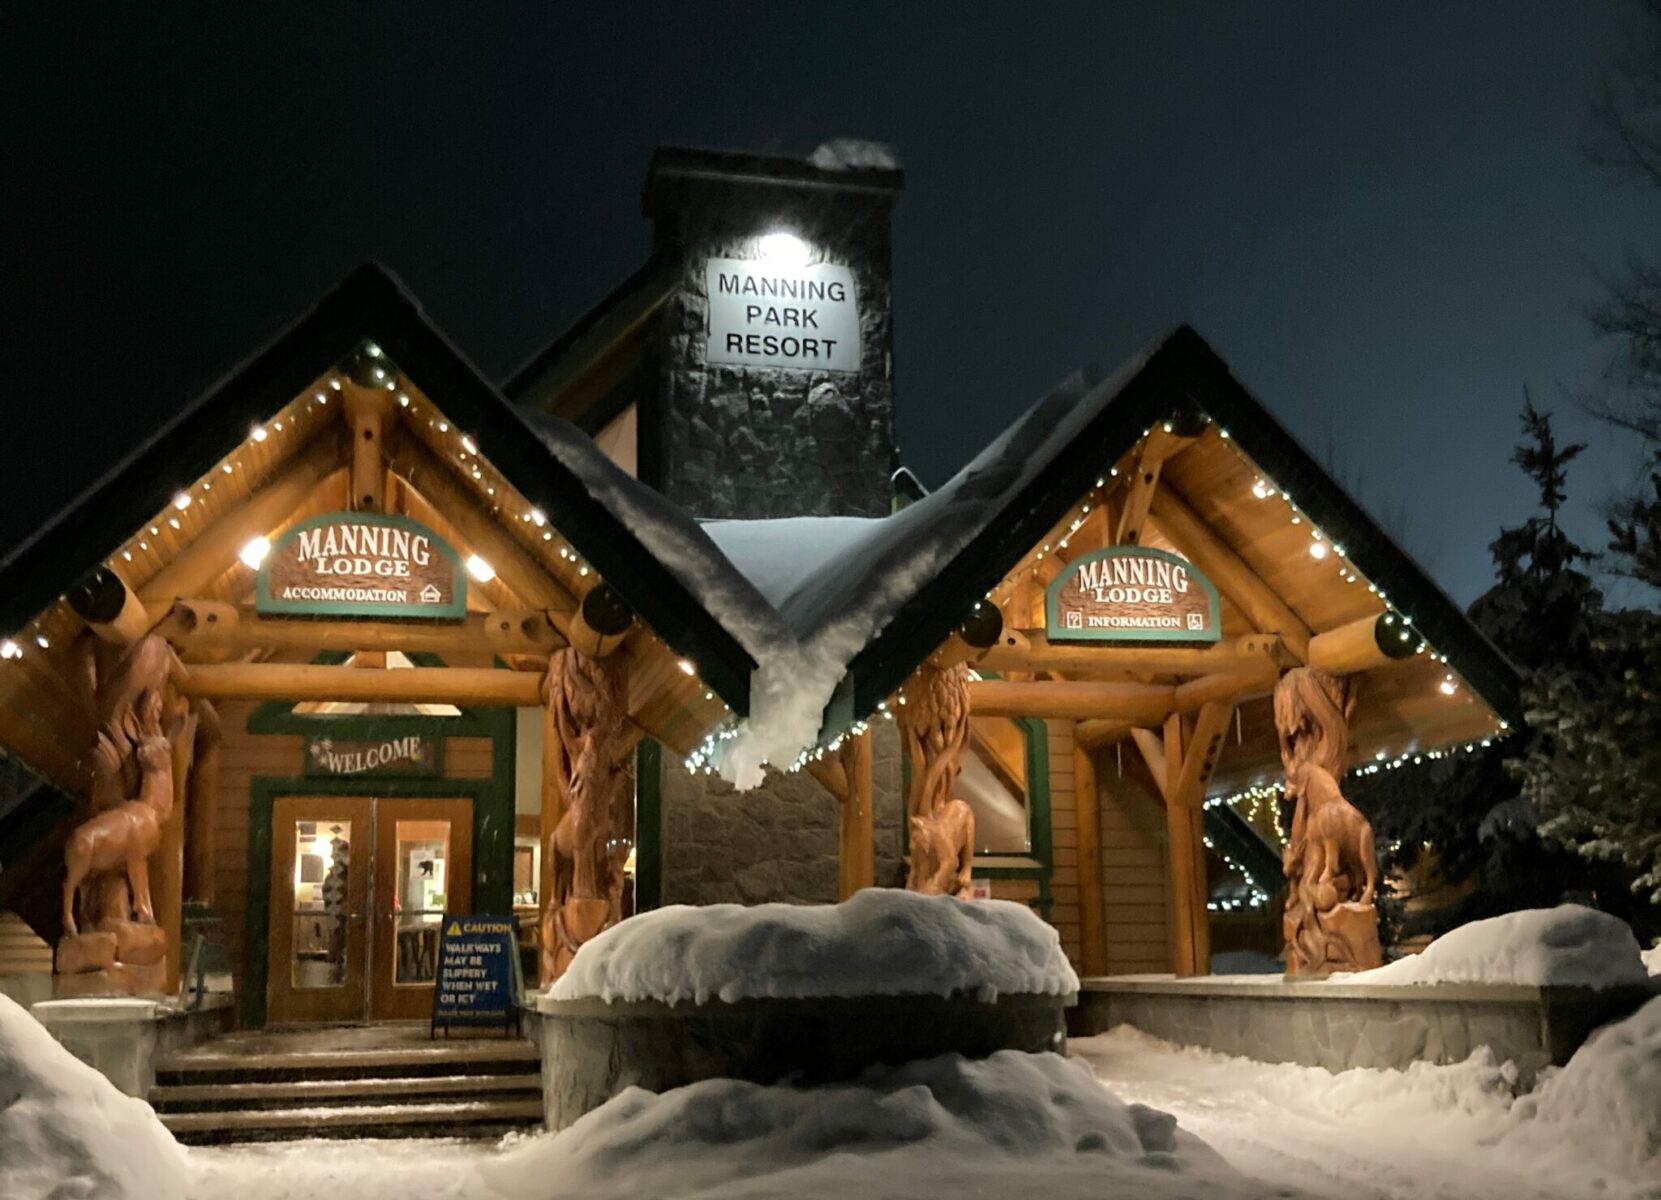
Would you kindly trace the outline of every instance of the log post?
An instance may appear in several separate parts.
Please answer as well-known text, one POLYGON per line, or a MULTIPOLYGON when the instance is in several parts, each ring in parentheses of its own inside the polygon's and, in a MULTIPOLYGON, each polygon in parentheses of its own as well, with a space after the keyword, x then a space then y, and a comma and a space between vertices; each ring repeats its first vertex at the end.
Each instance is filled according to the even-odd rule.
MULTIPOLYGON (((553 899, 554 871, 553 836, 564 813, 564 768, 560 736, 556 723, 552 697, 545 698, 541 712, 541 766, 539 840, 541 862, 538 883, 538 931, 548 928, 547 915, 553 899)), ((542 979, 540 983, 545 986, 552 980, 542 979)))
POLYGON ((1081 915, 1081 965, 1084 976, 1105 975, 1107 968, 1104 928, 1105 915, 1100 833, 1098 780, 1093 756, 1075 728, 1073 757, 1077 829, 1077 868, 1079 876, 1081 915))
MULTIPOLYGON (((1206 909, 1202 899, 1196 912, 1195 900, 1201 889, 1195 878, 1198 859, 1195 845, 1199 840, 1191 810, 1175 802, 1168 789, 1165 796, 1167 823, 1173 942, 1173 970, 1179 977, 1206 973, 1209 962, 1208 931, 1205 927, 1206 909)), ((1184 736, 1181 716, 1173 713, 1164 723, 1165 780, 1174 781, 1182 775, 1184 736)))
POLYGON ((847 735, 840 752, 847 781, 848 795, 840 801, 839 871, 839 899, 846 900, 857 891, 874 885, 874 842, 872 792, 873 732, 868 729, 860 735, 847 735))
POLYGON ((385 506, 385 472, 381 462, 386 420, 392 403, 388 390, 360 385, 348 379, 342 381, 346 419, 352 438, 352 507, 358 511, 382 511, 385 506))
POLYGON ((165 938, 165 994, 178 994, 181 973, 181 953, 185 828, 192 815, 187 812, 190 795, 188 786, 195 746, 196 716, 187 713, 177 723, 171 740, 174 800, 172 810, 163 826, 160 845, 150 861, 149 876, 155 919, 165 938))
POLYGON ((220 720, 212 703, 204 700, 195 702, 196 726, 192 769, 188 777, 186 854, 184 895, 191 901, 211 906, 217 901, 215 872, 217 815, 222 737, 220 720))

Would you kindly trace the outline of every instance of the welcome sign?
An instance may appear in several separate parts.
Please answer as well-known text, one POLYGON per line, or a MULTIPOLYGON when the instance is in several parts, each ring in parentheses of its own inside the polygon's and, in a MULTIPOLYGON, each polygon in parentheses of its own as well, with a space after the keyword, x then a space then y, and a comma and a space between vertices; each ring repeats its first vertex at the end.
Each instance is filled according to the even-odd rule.
POLYGON ((861 357, 858 307, 853 274, 847 266, 823 263, 790 268, 762 260, 711 258, 706 267, 709 324, 706 357, 708 363, 857 372, 861 357))
POLYGON ((466 577, 456 552, 430 530, 405 517, 389 514, 340 512, 307 520, 285 533, 268 554, 257 575, 256 608, 263 614, 458 619, 466 614, 466 577))
POLYGON ((1175 641, 1201 643, 1217 642, 1221 637, 1220 609, 1217 589, 1187 559, 1157 549, 1121 545, 1092 553, 1071 563, 1046 589, 1046 634, 1051 641, 1175 641))
POLYGON ((421 776, 436 775, 439 769, 437 741, 425 735, 413 733, 377 739, 346 739, 329 736, 308 739, 305 763, 306 774, 338 776, 367 775, 404 775, 421 776))

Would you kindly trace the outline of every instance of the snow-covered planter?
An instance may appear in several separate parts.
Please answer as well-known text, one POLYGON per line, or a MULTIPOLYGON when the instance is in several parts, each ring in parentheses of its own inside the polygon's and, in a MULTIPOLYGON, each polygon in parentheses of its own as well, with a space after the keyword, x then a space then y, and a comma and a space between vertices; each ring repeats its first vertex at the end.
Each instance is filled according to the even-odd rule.
POLYGON ((1074 1000, 1078 981, 1060 948, 1057 933, 1023 905, 995 901, 974 903, 871 888, 836 906, 673 907, 631 918, 585 945, 564 977, 538 1001, 547 1117, 551 1129, 564 1127, 632 1085, 659 1092, 709 1078, 811 1084, 856 1078, 869 1069, 952 1053, 978 1059, 1002 1050, 1040 1051, 1064 1048, 1064 1007, 1074 1000))

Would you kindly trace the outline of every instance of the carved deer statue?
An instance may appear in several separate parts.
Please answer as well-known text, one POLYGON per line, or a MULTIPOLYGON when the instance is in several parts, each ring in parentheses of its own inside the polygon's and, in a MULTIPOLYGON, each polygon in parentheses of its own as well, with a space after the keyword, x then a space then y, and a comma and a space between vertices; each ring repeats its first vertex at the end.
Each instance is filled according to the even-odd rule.
MULTIPOLYGON (((64 849, 66 873, 63 889, 63 923, 66 934, 77 935, 76 899, 86 908, 83 886, 100 873, 123 870, 131 905, 140 924, 155 924, 147 861, 160 845, 162 831, 172 813, 174 794, 172 749, 160 725, 162 698, 160 690, 147 690, 136 697, 136 716, 130 710, 119 724, 133 746, 140 777, 136 797, 100 811, 72 832, 64 849)), ((124 755, 121 742, 107 730, 100 732, 95 750, 97 778, 118 777, 124 755)))

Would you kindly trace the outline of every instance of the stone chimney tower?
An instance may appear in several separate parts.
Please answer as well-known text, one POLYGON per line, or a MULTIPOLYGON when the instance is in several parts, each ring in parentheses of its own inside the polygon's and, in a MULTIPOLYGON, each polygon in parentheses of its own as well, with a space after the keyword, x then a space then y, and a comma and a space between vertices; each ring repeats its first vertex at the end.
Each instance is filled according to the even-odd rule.
POLYGON ((894 470, 890 218, 904 179, 891 157, 870 143, 835 142, 804 160, 671 148, 655 153, 644 187, 643 210, 654 221, 656 253, 681 263, 680 277, 660 327, 657 417, 642 426, 642 460, 656 462, 649 481, 693 515, 706 518, 758 518, 812 515, 884 515, 890 511, 890 478, 894 470))

